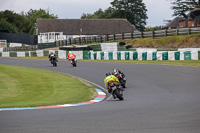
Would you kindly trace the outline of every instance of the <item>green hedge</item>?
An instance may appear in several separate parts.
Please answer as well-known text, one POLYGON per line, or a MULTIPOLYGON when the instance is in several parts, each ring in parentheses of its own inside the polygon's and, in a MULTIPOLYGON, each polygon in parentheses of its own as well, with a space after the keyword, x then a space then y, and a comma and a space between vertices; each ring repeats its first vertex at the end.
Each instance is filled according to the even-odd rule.
POLYGON ((33 57, 37 57, 37 55, 36 51, 31 51, 30 53, 32 54, 29 56, 33 57))
POLYGON ((200 51, 198 51, 198 60, 200 60, 200 51))
POLYGON ((10 51, 12 52, 8 52, 10 53, 10 57, 17 57, 17 52, 10 51))

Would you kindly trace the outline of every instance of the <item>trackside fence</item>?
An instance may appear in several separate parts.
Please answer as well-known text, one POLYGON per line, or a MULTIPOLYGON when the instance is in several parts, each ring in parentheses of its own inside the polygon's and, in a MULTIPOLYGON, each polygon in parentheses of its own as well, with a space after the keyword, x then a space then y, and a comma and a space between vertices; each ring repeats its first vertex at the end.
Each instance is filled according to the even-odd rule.
POLYGON ((156 31, 140 32, 138 31, 130 33, 115 34, 109 35, 102 35, 94 36, 80 37, 64 40, 56 41, 55 44, 57 46, 62 46, 76 44, 86 44, 95 42, 100 43, 112 41, 117 40, 135 39, 144 38, 160 38, 170 36, 182 35, 186 35, 200 33, 200 27, 197 27, 193 28, 186 28, 172 29, 160 30, 156 31))

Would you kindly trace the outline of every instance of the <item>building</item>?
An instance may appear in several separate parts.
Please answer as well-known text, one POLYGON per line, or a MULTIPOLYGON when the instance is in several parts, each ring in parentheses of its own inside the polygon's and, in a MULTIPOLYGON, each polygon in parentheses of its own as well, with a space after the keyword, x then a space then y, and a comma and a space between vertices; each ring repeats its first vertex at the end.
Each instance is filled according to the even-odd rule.
POLYGON ((38 43, 44 43, 53 42, 57 40, 63 40, 69 38, 80 36, 102 35, 120 34, 123 33, 130 33, 136 31, 136 28, 126 19, 37 19, 36 25, 36 29, 38 37, 38 43))
POLYGON ((175 18, 168 23, 162 28, 165 29, 175 29, 179 27, 179 23, 180 21, 184 21, 185 20, 184 17, 177 17, 175 18))
POLYGON ((194 27, 199 27, 200 25, 200 8, 197 8, 195 9, 190 12, 190 16, 194 21, 194 27))
POLYGON ((197 8, 189 12, 187 16, 188 16, 188 25, 187 22, 186 18, 182 17, 177 17, 175 18, 163 27, 163 29, 171 29, 180 28, 184 28, 188 27, 185 25, 187 24, 189 28, 194 27, 199 27, 200 25, 200 8, 197 8))

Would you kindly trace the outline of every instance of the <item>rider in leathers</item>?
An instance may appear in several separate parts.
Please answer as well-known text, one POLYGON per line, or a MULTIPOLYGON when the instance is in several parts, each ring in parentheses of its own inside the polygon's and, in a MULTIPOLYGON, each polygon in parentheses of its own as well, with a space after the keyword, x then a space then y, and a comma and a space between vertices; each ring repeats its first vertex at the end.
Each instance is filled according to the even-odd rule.
MULTIPOLYGON (((117 82, 119 85, 119 81, 118 78, 113 75, 109 74, 111 73, 106 73, 106 78, 104 80, 105 86, 108 90, 109 93, 111 93, 111 89, 109 89, 109 87, 110 83, 115 82, 117 82)), ((114 96, 114 98, 115 98, 115 97, 114 96)))
POLYGON ((55 57, 55 60, 58 62, 56 55, 57 54, 55 54, 52 52, 51 52, 48 57, 49 57, 49 61, 53 62, 52 61, 52 57, 55 57))
POLYGON ((116 76, 116 75, 121 74, 123 75, 123 72, 122 72, 116 68, 115 69, 114 67, 113 72, 112 74, 116 76))

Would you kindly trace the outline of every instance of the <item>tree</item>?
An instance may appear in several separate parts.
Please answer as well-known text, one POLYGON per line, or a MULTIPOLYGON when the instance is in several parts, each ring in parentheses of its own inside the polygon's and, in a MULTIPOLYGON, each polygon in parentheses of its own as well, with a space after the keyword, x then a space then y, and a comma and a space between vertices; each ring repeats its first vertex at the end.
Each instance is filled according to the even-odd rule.
POLYGON ((59 18, 55 15, 49 13, 49 8, 48 10, 44 10, 42 9, 36 10, 30 9, 27 13, 21 12, 21 14, 14 13, 13 11, 5 10, 0 12, 0 29, 5 30, 7 30, 12 33, 23 33, 36 34, 36 22, 37 18, 48 18, 55 19, 59 18))
POLYGON ((147 10, 145 5, 142 0, 114 0, 112 3, 111 1, 112 7, 114 10, 114 16, 121 18, 125 18, 139 30, 142 31, 144 30, 146 23, 146 19, 148 19, 147 14, 146 15, 147 10))
POLYGON ((187 28, 188 26, 188 16, 185 14, 190 11, 191 11, 196 8, 200 8, 200 0, 170 0, 172 1, 172 5, 174 6, 170 7, 174 10, 173 16, 182 16, 185 18, 185 22, 187 28))
MULTIPOLYGON (((13 12, 14 11, 4 10, 6 11, 1 11, 0 14, 0 20, 3 20, 0 22, 4 24, 4 31, 5 30, 7 30, 13 33, 23 33, 25 32, 23 27, 26 25, 24 25, 26 21, 25 18, 25 17, 13 12), (6 27, 9 29, 5 29, 6 27), (10 29, 15 29, 13 30, 10 29)), ((3 27, 2 25, 1 28, 3 27)))
POLYGON ((12 33, 17 33, 17 28, 13 25, 5 20, 6 19, 1 19, 0 22, 0 29, 2 30, 6 30, 12 33))
POLYGON ((87 14, 83 13, 81 17, 81 19, 103 19, 104 18, 105 19, 112 18, 112 11, 113 13, 112 8, 109 8, 104 11, 100 8, 100 9, 95 12, 93 13, 95 14, 87 14))
POLYGON ((192 10, 196 8, 200 8, 200 0, 171 0, 172 2, 170 3, 174 6, 170 7, 173 9, 171 10, 174 10, 173 16, 182 16, 186 17, 187 16, 186 13, 187 12, 192 10))
POLYGON ((115 1, 111 2, 112 7, 110 7, 104 11, 101 10, 103 9, 100 9, 93 14, 83 14, 81 18, 84 19, 98 19, 102 18, 106 19, 115 18, 124 18, 126 19, 132 24, 139 30, 143 31, 145 27, 146 23, 146 19, 148 18, 146 13, 147 11, 145 4, 141 1, 143 0, 113 0, 115 1))
POLYGON ((49 14, 49 10, 46 11, 42 9, 36 10, 30 9, 25 15, 28 20, 29 25, 28 26, 30 30, 29 33, 32 34, 36 34, 36 24, 35 26, 37 18, 43 18, 56 19, 58 18, 57 15, 51 14, 49 14))

